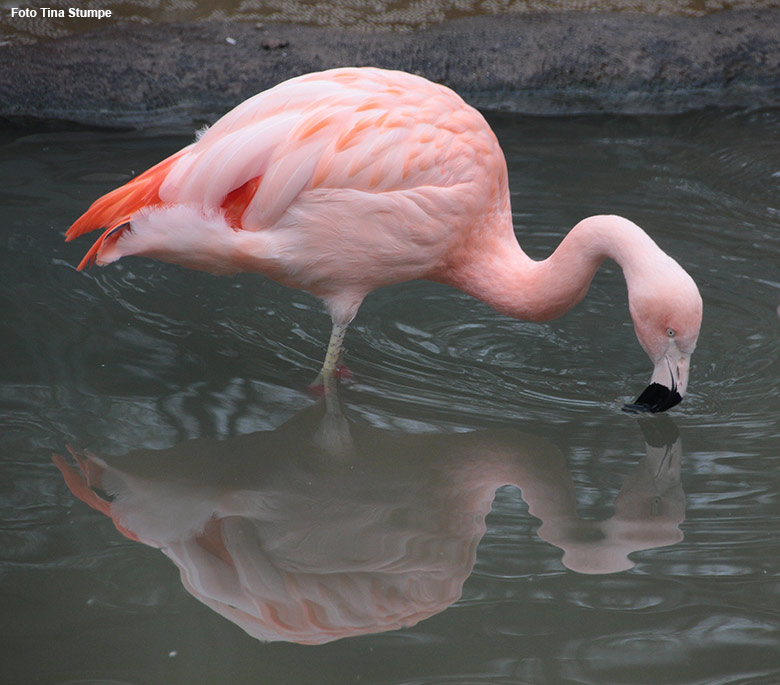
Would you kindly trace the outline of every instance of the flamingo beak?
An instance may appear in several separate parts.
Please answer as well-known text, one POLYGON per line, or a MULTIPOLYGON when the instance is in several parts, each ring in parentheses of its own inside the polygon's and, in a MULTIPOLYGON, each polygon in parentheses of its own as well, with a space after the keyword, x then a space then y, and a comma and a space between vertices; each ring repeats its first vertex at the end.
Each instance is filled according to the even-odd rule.
POLYGON ((673 345, 656 365, 649 385, 639 396, 634 403, 624 405, 623 410, 629 413, 643 413, 648 412, 655 413, 664 412, 680 403, 687 388, 689 371, 690 355, 679 352, 673 345))

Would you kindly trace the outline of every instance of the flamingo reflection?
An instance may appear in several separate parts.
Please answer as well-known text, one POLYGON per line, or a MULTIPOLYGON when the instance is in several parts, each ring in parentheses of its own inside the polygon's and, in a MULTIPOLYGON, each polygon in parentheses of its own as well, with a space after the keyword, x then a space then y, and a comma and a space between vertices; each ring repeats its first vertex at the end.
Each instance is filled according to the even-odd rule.
POLYGON ((446 609, 460 597, 464 581, 470 575, 497 488, 510 484, 519 487, 531 513, 542 521, 538 536, 564 551, 563 564, 580 573, 609 573, 631 568, 630 552, 674 544, 683 538, 678 526, 684 518, 684 497, 679 478, 681 454, 679 436, 670 418, 640 420, 646 431, 646 455, 614 500, 615 515, 606 521, 586 521, 576 515, 576 490, 562 454, 549 441, 506 428, 453 434, 407 434, 351 423, 333 404, 333 396, 308 408, 278 428, 224 440, 198 439, 163 450, 136 450, 117 458, 70 450, 76 466, 58 454, 53 458, 74 495, 111 518, 122 535, 162 550, 179 568, 184 586, 192 595, 260 640, 320 644, 346 637, 407 627, 446 609))

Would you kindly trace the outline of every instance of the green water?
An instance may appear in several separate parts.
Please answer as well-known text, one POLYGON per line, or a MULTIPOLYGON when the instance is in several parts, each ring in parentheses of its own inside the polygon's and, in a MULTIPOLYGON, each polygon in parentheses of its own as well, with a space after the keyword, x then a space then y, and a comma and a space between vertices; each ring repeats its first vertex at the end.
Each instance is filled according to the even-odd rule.
POLYGON ((94 198, 189 141, 183 131, 3 133, 0 142, 2 369, 0 373, 0 681, 11 683, 427 683, 774 683, 780 681, 779 489, 780 401, 780 205, 780 112, 711 112, 673 117, 491 118, 508 158, 517 234, 529 255, 545 257, 581 217, 604 212, 622 213, 641 225, 694 276, 704 297, 705 316, 687 398, 665 418, 638 420, 619 411, 644 387, 652 370, 630 327, 622 274, 613 266, 600 271, 586 300, 561 320, 535 325, 504 318, 459 292, 430 283, 403 283, 367 298, 347 337, 347 360, 355 378, 341 393, 343 409, 328 416, 306 390, 322 359, 330 321, 313 298, 256 277, 219 278, 137 258, 83 274, 74 269, 90 240, 63 243, 63 231, 94 198), (79 456, 95 490, 87 488, 68 446, 79 456), (61 454, 71 488, 51 460, 61 454))

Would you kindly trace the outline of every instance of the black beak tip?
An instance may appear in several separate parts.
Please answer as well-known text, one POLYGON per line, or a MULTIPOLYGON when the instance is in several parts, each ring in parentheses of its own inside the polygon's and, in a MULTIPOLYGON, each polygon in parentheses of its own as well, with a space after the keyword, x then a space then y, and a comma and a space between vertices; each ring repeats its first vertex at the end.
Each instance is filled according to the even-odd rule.
POLYGON ((681 395, 674 389, 670 389, 663 385, 658 383, 651 383, 640 395, 634 403, 624 405, 623 411, 634 414, 643 413, 657 413, 666 411, 680 403, 682 399, 681 395))

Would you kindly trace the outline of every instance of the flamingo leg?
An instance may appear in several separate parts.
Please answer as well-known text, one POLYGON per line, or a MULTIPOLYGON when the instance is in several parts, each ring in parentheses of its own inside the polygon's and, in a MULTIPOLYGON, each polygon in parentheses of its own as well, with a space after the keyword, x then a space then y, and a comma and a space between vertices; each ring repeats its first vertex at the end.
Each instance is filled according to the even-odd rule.
POLYGON ((349 324, 333 322, 333 325, 324 362, 321 370, 314 382, 313 386, 323 386, 326 391, 330 390, 334 386, 338 365, 341 358, 344 338, 349 324))

